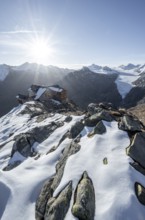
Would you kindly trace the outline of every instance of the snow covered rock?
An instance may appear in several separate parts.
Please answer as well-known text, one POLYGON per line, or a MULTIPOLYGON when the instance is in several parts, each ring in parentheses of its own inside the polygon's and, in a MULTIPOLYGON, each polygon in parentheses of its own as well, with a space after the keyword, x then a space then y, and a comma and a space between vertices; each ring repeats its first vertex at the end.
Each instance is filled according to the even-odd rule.
POLYGON ((145 139, 144 128, 138 119, 128 114, 126 110, 119 110, 107 105, 99 105, 93 104, 94 110, 87 112, 74 112, 66 110, 60 113, 53 111, 49 113, 42 108, 41 114, 34 114, 36 108, 38 108, 37 102, 30 102, 18 106, 6 115, 0 118, 0 200, 0 219, 5 220, 26 220, 44 220, 74 220, 78 219, 89 220, 121 220, 127 218, 133 220, 144 220, 145 212, 145 195, 144 191, 145 185, 145 165, 144 161, 145 155, 145 139), (118 125, 127 115, 133 122, 129 120, 126 130, 118 125), (31 108, 31 113, 26 110, 31 108))
POLYGON ((142 133, 136 133, 132 142, 129 148, 128 149, 128 155, 136 161, 142 166, 145 168, 145 132, 140 132, 142 133))
POLYGON ((143 129, 143 125, 141 124, 137 118, 136 119, 134 115, 134 117, 129 115, 126 115, 122 117, 120 122, 119 123, 119 128, 126 131, 141 131, 143 129))
POLYGON ((92 220, 94 219, 95 211, 95 196, 93 184, 87 173, 88 172, 84 172, 82 178, 79 183, 76 190, 74 200, 74 204, 72 208, 72 211, 73 215, 79 219, 84 220, 92 220))

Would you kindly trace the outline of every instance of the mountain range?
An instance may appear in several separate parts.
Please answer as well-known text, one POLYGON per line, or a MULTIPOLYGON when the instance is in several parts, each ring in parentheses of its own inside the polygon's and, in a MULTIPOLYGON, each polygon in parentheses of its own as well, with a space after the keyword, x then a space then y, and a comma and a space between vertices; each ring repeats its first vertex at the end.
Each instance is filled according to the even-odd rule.
POLYGON ((16 101, 15 96, 19 93, 25 94, 27 90, 30 86, 32 84, 49 85, 58 84, 62 85, 68 92, 69 98, 73 100, 80 108, 85 109, 90 102, 111 102, 117 106, 123 106, 128 108, 137 105, 137 103, 144 103, 145 91, 145 65, 133 65, 135 64, 122 65, 118 67, 113 67, 101 66, 93 64, 93 65, 84 67, 81 69, 77 70, 61 68, 53 66, 49 66, 39 65, 35 63, 24 63, 23 65, 17 66, 0 65, 0 116, 4 115, 13 107, 17 105, 16 101))

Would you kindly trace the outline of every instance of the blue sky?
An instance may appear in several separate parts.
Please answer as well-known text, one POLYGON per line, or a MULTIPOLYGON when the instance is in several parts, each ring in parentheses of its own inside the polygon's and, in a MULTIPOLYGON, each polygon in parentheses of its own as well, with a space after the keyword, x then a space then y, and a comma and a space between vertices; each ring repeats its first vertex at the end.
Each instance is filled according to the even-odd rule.
POLYGON ((27 61, 31 62, 35 62, 36 57, 30 54, 29 47, 35 38, 46 40, 51 49, 44 62, 44 64, 71 67, 77 67, 94 63, 102 65, 109 65, 114 66, 122 64, 126 64, 130 62, 135 63, 145 63, 145 27, 145 0, 0 0, 0 63, 6 63, 12 65, 18 65, 27 61))

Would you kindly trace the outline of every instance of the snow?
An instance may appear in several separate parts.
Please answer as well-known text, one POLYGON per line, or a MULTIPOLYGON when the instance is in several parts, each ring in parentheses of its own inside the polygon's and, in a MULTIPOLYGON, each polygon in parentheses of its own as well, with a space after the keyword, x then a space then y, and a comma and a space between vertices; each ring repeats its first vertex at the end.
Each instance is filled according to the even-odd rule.
POLYGON ((114 73, 118 75, 117 79, 115 81, 118 90, 123 100, 126 96, 134 86, 133 83, 136 80, 140 77, 140 73, 142 72, 144 67, 139 71, 138 72, 139 66, 140 65, 127 64, 129 65, 125 66, 123 65, 117 68, 103 67, 94 64, 88 67, 91 71, 96 73, 103 74, 114 74, 114 73))
POLYGON ((4 64, 3 64, 1 65, 0 66, 0 81, 4 81, 7 76, 9 73, 9 66, 8 66, 4 64))
MULTIPOLYGON (((0 151, 0 220, 9 220, 13 219, 18 220, 35 220, 35 203, 45 180, 49 180, 56 172, 55 167, 61 156, 61 152, 73 141, 67 137, 58 147, 58 144, 62 136, 78 121, 82 120, 84 116, 76 116, 72 115, 72 119, 69 123, 65 122, 66 116, 61 114, 52 114, 43 121, 38 123, 35 116, 31 121, 29 115, 22 115, 21 113, 25 108, 27 104, 19 106, 6 115, 0 118, 0 144, 1 146, 0 151), (32 128, 47 125, 54 121, 64 122, 63 126, 58 128, 45 140, 41 143, 34 142, 33 149, 40 154, 39 158, 32 157, 24 158, 17 150, 11 159, 10 158, 12 148, 14 143, 13 138, 20 133, 29 132, 32 128), (9 171, 5 171, 1 170, 9 163, 12 163, 18 161, 23 162, 15 168, 9 171), (55 146, 56 150, 48 154, 46 153, 55 146)), ((80 140, 81 149, 75 154, 70 156, 67 161, 62 179, 54 194, 55 197, 71 179, 73 182, 73 194, 80 179, 84 171, 87 171, 90 178, 92 179, 95 190, 95 196, 96 200, 95 209, 95 216, 94 220, 121 220, 125 219, 130 220, 144 220, 145 212, 144 206, 139 203, 134 192, 134 183, 138 182, 144 185, 145 181, 145 176, 135 170, 129 163, 131 160, 126 154, 126 148, 130 145, 130 140, 126 132, 118 129, 118 125, 116 121, 110 122, 103 121, 107 131, 102 135, 95 135, 91 137, 86 136, 94 129, 90 127, 85 127, 81 133, 82 137, 80 140), (108 164, 103 163, 103 158, 107 158, 108 164)), ((76 220, 76 218, 71 214, 71 205, 64 220, 76 220)), ((73 204, 73 196, 70 203, 73 204)))
POLYGON ((51 86, 49 86, 49 89, 54 91, 57 92, 62 92, 63 90, 63 89, 51 86))
POLYGON ((46 90, 46 88, 39 88, 36 94, 35 100, 39 99, 41 96, 46 90))

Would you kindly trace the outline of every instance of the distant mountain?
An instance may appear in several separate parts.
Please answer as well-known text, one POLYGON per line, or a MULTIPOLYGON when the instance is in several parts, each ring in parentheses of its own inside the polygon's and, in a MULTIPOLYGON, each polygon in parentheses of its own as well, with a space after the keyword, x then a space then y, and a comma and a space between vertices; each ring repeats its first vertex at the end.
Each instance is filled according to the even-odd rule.
POLYGON ((131 107, 134 106, 140 102, 145 104, 145 65, 133 65, 135 64, 122 65, 118 67, 114 67, 102 66, 94 64, 83 68, 79 70, 66 69, 53 66, 49 66, 39 65, 35 63, 24 63, 23 65, 17 66, 0 65, 0 116, 7 113, 9 110, 17 104, 15 97, 18 93, 25 94, 25 91, 29 88, 31 84, 50 85, 55 84, 59 84, 63 87, 68 90, 69 98, 78 104, 81 108, 86 109, 86 106, 91 102, 112 102, 114 105, 119 106, 131 107))
POLYGON ((13 67, 5 65, 1 65, 0 68, 0 116, 7 113, 11 108, 17 105, 16 96, 19 93, 25 94, 25 93, 32 83, 33 84, 50 85, 55 83, 60 80, 70 72, 72 71, 71 69, 57 68, 59 67, 51 66, 47 66, 39 65, 34 63, 30 64, 31 63, 26 63, 20 66, 14 67, 13 67))

